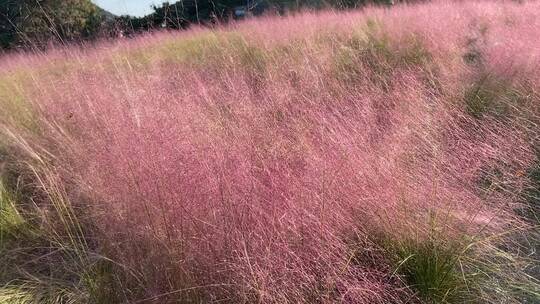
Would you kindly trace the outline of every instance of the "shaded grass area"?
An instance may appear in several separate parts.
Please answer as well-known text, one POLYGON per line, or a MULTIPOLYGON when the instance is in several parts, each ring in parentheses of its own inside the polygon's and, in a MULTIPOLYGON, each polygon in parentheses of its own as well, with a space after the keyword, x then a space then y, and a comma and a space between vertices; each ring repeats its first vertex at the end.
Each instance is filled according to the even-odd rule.
MULTIPOLYGON (((516 109, 522 109, 534 103, 531 103, 533 97, 532 92, 524 88, 517 87, 504 78, 498 78, 498 76, 487 73, 484 73, 479 76, 477 81, 472 84, 465 94, 466 111, 475 118, 481 118, 485 116, 494 116, 500 118, 504 118, 512 115, 516 117, 525 113, 516 113, 516 109)), ((526 119, 529 117, 521 117, 526 119)))
POLYGON ((538 230, 534 228, 530 230, 514 231, 499 235, 479 235, 475 237, 464 235, 457 239, 450 239, 435 231, 430 232, 426 238, 403 238, 378 240, 393 268, 392 276, 401 278, 424 303, 476 303, 486 301, 512 301, 519 298, 520 303, 535 303, 538 298, 538 286, 539 280, 536 266, 538 257, 533 255, 538 239, 538 230))
MULTIPOLYGON (((381 87, 385 92, 389 92, 392 88, 392 78, 396 71, 402 71, 411 68, 428 68, 431 60, 431 55, 425 48, 421 40, 418 36, 411 34, 399 45, 392 41, 384 29, 384 25, 379 21, 369 19, 364 27, 351 37, 344 41, 338 40, 336 54, 334 58, 335 72, 335 77, 353 87, 359 80, 367 77, 371 83, 381 87)), ((359 84, 366 86, 366 83, 359 84)))
POLYGON ((8 304, 61 303, 117 303, 121 300, 115 297, 113 277, 113 269, 111 261, 94 254, 86 245, 87 241, 92 239, 88 236, 75 236, 74 231, 77 219, 72 218, 68 221, 66 212, 70 206, 48 206, 43 196, 48 196, 47 192, 39 194, 43 189, 27 184, 29 178, 20 176, 15 165, 8 162, 14 158, 7 159, 4 148, 0 154, 0 302, 8 304))

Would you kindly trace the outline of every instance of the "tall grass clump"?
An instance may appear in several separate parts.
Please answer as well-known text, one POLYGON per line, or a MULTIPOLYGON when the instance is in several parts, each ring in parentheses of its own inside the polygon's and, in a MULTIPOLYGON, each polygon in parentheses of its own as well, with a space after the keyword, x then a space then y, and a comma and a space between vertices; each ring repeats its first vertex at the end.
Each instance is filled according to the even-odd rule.
POLYGON ((0 189, 0 302, 12 303, 534 303, 540 301, 538 257, 538 153, 540 116, 539 33, 540 7, 537 2, 441 1, 347 12, 306 12, 286 17, 262 17, 212 29, 195 28, 179 33, 155 33, 133 39, 99 44, 90 49, 72 47, 35 54, 7 54, 0 58, 0 124, 2 181, 0 189))

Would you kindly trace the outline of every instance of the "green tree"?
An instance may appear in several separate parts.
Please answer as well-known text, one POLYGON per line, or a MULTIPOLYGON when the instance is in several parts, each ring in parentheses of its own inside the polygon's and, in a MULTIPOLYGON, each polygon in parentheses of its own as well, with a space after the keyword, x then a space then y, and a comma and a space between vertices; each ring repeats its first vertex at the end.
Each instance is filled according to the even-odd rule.
POLYGON ((22 7, 21 2, 23 1, 13 0, 0 0, 0 48, 7 48, 13 43, 16 38, 16 28, 15 23, 19 16, 22 7))
POLYGON ((97 32, 102 19, 100 10, 89 0, 64 0, 60 1, 54 0, 43 0, 29 5, 25 15, 20 19, 20 30, 22 38, 42 43, 52 39, 57 39, 61 41, 77 40, 90 37, 97 32))
POLYGON ((103 16, 102 11, 89 0, 0 0, 0 26, 2 30, 0 41, 4 47, 17 45, 18 46, 26 45, 39 46, 51 41, 58 41, 62 42, 85 39, 94 36, 99 30, 100 25, 103 20, 103 16))

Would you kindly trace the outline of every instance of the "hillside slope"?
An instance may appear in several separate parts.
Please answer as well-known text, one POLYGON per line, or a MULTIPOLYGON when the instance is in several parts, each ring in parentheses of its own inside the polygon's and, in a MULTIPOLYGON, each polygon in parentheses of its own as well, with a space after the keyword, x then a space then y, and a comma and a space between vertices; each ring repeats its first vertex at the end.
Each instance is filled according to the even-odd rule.
POLYGON ((307 13, 286 17, 263 17, 212 29, 194 28, 182 33, 163 33, 98 45, 94 48, 65 48, 37 54, 11 54, 0 57, 0 173, 0 303, 537 303, 540 299, 538 254, 540 173, 540 2, 459 1, 397 6, 390 9, 368 8, 360 11, 307 13))

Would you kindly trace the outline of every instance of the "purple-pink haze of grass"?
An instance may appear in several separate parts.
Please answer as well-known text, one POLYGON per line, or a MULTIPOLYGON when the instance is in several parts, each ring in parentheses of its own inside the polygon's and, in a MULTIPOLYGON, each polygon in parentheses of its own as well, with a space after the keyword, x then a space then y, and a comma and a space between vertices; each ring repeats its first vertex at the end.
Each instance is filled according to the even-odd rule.
POLYGON ((21 100, 0 110, 0 121, 40 151, 45 150, 65 181, 67 194, 73 202, 83 202, 102 238, 107 240, 106 253, 136 273, 144 274, 144 295, 165 301, 177 295, 172 290, 205 291, 204 301, 276 303, 404 303, 417 297, 398 277, 391 275, 394 269, 381 251, 383 240, 427 239, 434 228, 448 241, 468 235, 495 235, 512 227, 528 225, 513 212, 523 204, 520 194, 529 183, 525 173, 534 162, 538 136, 540 80, 540 3, 474 2, 440 2, 347 12, 307 12, 286 17, 262 17, 215 29, 196 28, 183 33, 162 33, 98 46, 89 50, 61 49, 38 55, 6 55, 0 64, 9 93, 0 94, 0 99, 21 100))

